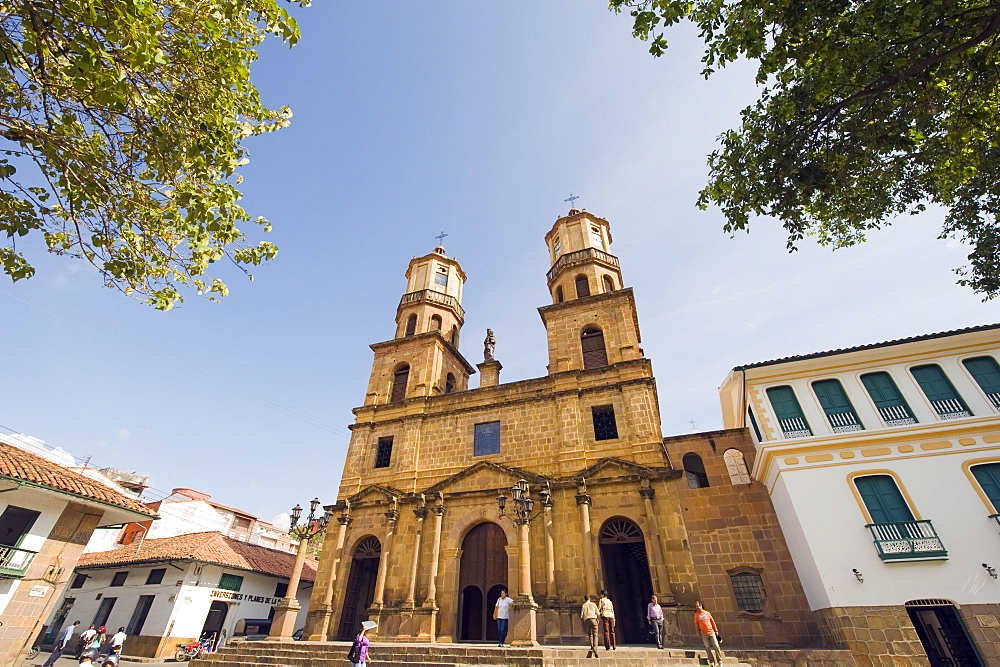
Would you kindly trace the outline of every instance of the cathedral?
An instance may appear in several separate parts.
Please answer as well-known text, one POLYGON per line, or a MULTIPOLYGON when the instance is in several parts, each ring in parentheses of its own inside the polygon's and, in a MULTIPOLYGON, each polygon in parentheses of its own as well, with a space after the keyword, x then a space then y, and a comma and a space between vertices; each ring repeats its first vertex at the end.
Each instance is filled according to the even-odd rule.
POLYGON ((377 620, 379 642, 497 642, 492 611, 502 588, 514 598, 508 641, 515 646, 582 643, 584 637, 579 614, 584 597, 605 588, 616 606, 619 642, 652 643, 645 619, 646 604, 655 593, 664 609, 667 640, 675 645, 699 643, 691 619, 695 601, 702 600, 740 645, 787 647, 816 646, 819 637, 765 489, 749 477, 755 450, 745 428, 666 438, 661 433, 657 391, 650 360, 644 357, 633 290, 625 285, 607 220, 574 208, 557 220, 544 237, 551 263, 546 278, 552 302, 538 309, 547 333, 549 361, 545 376, 501 384, 501 362, 494 358, 492 332, 488 332, 482 361, 474 365, 461 354, 463 268, 441 248, 410 261, 392 339, 370 345, 375 357, 363 405, 357 408, 338 498, 323 549, 305 632, 311 640, 352 639, 363 619, 377 620), (478 368, 478 388, 469 386, 478 368))

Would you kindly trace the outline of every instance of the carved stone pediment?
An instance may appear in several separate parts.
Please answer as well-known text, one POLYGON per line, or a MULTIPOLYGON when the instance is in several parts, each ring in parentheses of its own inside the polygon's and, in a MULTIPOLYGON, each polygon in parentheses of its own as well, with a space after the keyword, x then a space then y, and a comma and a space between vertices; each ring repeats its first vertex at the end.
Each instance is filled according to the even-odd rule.
POLYGON ((520 479, 524 479, 533 485, 539 485, 546 481, 545 477, 519 468, 515 468, 487 461, 481 461, 465 469, 428 488, 424 493, 429 494, 440 492, 451 496, 460 495, 469 495, 486 492, 493 493, 498 489, 507 489, 514 483, 520 479))

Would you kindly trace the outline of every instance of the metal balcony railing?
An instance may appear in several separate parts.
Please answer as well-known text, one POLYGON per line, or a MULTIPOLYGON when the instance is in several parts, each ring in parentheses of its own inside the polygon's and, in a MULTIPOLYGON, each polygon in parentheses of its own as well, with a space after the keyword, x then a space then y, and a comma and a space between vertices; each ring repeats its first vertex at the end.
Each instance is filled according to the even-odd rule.
POLYGON ((896 405, 898 406, 879 407, 878 411, 886 426, 890 427, 914 424, 918 422, 904 405, 896 405))
POLYGON ((870 524, 866 526, 871 533, 880 557, 883 561, 927 560, 946 559, 948 555, 930 520, 916 520, 912 521, 870 524))
POLYGON ((556 274, 565 266, 583 261, 587 259, 596 259, 602 261, 615 267, 619 267, 619 260, 615 256, 595 248, 585 248, 585 249, 565 254, 559 257, 555 263, 547 273, 547 279, 548 283, 552 282, 556 274))
POLYGON ((24 576, 25 572, 32 562, 37 552, 18 548, 12 546, 0 545, 0 578, 18 578, 24 576))
POLYGON ((1000 393, 987 393, 987 396, 991 402, 994 407, 1000 410, 1000 393))
POLYGON ((970 412, 965 408, 959 400, 955 399, 945 399, 941 400, 931 401, 932 406, 938 415, 942 420, 962 418, 972 416, 970 412))
POLYGON ((851 412, 831 413, 826 415, 834 433, 840 433, 864 430, 864 428, 856 414, 852 410, 851 412))
POLYGON ((789 438, 798 438, 811 436, 812 432, 804 418, 793 418, 789 419, 778 419, 784 437, 789 438))
POLYGON ((425 301, 449 307, 455 310, 460 320, 464 321, 465 313, 459 302, 455 297, 434 290, 426 289, 410 293, 404 294, 401 298, 399 305, 401 307, 412 302, 425 301))

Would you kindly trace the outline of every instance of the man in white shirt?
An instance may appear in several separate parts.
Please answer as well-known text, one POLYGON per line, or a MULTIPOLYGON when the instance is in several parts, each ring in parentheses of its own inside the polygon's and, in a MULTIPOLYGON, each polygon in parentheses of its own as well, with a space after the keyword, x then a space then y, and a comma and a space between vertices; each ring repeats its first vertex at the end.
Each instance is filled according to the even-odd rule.
POLYGON ((115 635, 112 636, 110 643, 112 650, 120 651, 124 642, 127 637, 124 627, 120 627, 115 635))
POLYGON ((54 646, 51 654, 47 661, 44 663, 45 667, 51 667, 61 656, 66 647, 69 643, 76 629, 80 624, 79 619, 70 626, 65 629, 59 636, 54 646))
POLYGON ((494 610, 493 617, 497 622, 498 642, 498 646, 504 646, 507 634, 510 608, 513 599, 507 596, 507 591, 504 587, 501 591, 494 610))

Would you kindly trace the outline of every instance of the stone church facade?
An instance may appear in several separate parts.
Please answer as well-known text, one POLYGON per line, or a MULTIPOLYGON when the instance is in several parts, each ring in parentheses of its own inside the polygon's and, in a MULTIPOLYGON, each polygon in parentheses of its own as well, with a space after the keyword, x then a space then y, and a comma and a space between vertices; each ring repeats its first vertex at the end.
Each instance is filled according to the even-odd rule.
POLYGON ((546 278, 553 302, 538 309, 547 331, 549 360, 546 376, 502 384, 488 338, 477 389, 468 388, 475 369, 457 349, 465 314, 460 303, 466 273, 441 247, 410 262, 393 339, 371 345, 375 358, 363 406, 358 406, 335 511, 338 523, 329 527, 310 607, 307 633, 312 640, 352 638, 362 620, 377 620, 379 640, 497 642, 492 609, 502 587, 516 600, 508 640, 515 645, 581 643, 583 632, 578 614, 584 596, 605 588, 616 605, 620 643, 650 643, 644 608, 654 593, 664 607, 669 643, 699 644, 691 620, 694 602, 702 599, 719 622, 738 632, 727 637, 727 646, 816 647, 818 634, 767 495, 759 483, 734 476, 733 467, 753 465, 754 446, 744 429, 663 439, 652 363, 643 354, 633 291, 624 285, 618 259, 610 253, 611 235, 608 221, 575 208, 555 222, 545 239, 552 263, 546 278), (519 480, 530 503, 515 503, 519 480), (507 500, 501 516, 497 498, 507 500))

